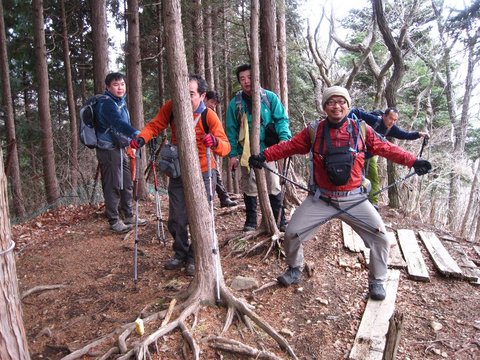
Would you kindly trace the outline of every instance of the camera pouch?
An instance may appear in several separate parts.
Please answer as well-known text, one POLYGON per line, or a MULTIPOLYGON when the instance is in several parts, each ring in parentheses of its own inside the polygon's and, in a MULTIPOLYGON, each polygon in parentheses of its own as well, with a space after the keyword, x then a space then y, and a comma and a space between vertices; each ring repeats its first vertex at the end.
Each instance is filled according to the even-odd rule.
POLYGON ((177 146, 170 144, 164 144, 160 152, 160 156, 159 167, 160 171, 164 173, 168 176, 172 178, 177 178, 181 175, 180 171, 180 167, 177 146))
POLYGON ((354 155, 349 146, 345 146, 343 147, 331 148, 325 156, 324 162, 326 171, 329 179, 334 185, 338 186, 345 185, 348 181, 350 179, 352 167, 353 165, 354 155))

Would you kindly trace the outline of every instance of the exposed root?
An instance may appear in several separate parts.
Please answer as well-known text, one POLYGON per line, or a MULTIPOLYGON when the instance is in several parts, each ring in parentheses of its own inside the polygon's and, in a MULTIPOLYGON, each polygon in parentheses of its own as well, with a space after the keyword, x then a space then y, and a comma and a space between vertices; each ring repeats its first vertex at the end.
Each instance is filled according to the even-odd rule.
POLYGON ((107 351, 104 355, 99 358, 98 360, 105 360, 109 359, 112 355, 121 353, 118 347, 112 347, 111 349, 107 351))
POLYGON ((279 282, 275 280, 270 282, 269 282, 263 285, 259 288, 255 290, 252 291, 253 295, 254 295, 259 292, 263 291, 263 290, 273 286, 276 286, 278 283, 279 282))
POLYGON ((231 306, 229 306, 227 312, 225 323, 223 328, 221 334, 224 334, 230 327, 232 323, 234 315, 235 315, 235 309, 231 306))
POLYGON ((186 341, 189 345, 192 352, 193 358, 194 360, 198 360, 200 356, 200 349, 194 339, 192 335, 188 329, 185 325, 184 322, 179 322, 179 326, 182 331, 182 335, 186 341))
POLYGON ((44 285, 36 286, 24 292, 21 296, 21 300, 30 295, 35 293, 49 290, 53 290, 63 288, 67 287, 65 286, 67 285, 59 284, 57 285, 44 285))
POLYGON ((217 336, 216 337, 212 336, 207 338, 208 345, 214 348, 234 353, 255 358, 255 359, 282 360, 278 357, 273 353, 262 350, 258 350, 254 348, 235 340, 217 336))
POLYGON ((246 242, 257 237, 262 235, 266 233, 266 229, 260 228, 254 231, 243 233, 241 235, 235 236, 229 239, 227 239, 223 242, 222 247, 226 246, 231 242, 237 243, 240 242, 246 242))

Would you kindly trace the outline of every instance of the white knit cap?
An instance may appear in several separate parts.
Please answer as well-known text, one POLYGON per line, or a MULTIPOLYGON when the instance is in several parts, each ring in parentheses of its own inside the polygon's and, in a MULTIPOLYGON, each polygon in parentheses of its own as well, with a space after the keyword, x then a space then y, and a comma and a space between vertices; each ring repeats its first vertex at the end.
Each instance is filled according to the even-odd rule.
POLYGON ((326 88, 323 93, 322 103, 322 107, 326 108, 325 107, 326 102, 328 101, 330 97, 335 96, 340 96, 344 97, 347 102, 349 107, 350 107, 351 101, 350 94, 349 96, 348 90, 340 86, 331 86, 333 87, 326 88))

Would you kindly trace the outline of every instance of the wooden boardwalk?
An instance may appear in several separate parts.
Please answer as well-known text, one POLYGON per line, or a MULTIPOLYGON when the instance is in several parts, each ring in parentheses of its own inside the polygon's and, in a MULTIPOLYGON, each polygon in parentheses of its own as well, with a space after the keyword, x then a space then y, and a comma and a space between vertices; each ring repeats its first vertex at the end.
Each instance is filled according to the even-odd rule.
MULTIPOLYGON (((440 274, 468 281, 476 285, 480 285, 480 270, 473 261, 469 259, 463 247, 453 239, 449 240, 448 250, 434 232, 418 231, 419 239, 413 230, 407 229, 398 229, 396 233, 398 237, 398 243, 394 232, 387 232, 391 245, 388 264, 389 268, 395 268, 400 270, 389 270, 386 286, 387 299, 380 301, 368 300, 349 358, 353 360, 382 360, 385 346, 390 317, 394 314, 396 297, 400 276, 400 271, 405 270, 408 274, 409 279, 419 281, 429 281, 430 277, 420 245, 423 243, 424 248, 430 259, 440 274)), ((366 263, 368 264, 369 251, 358 234, 349 226, 342 222, 342 229, 345 248, 352 252, 363 252, 366 263)), ((480 255, 480 246, 474 246, 474 251, 480 255)))

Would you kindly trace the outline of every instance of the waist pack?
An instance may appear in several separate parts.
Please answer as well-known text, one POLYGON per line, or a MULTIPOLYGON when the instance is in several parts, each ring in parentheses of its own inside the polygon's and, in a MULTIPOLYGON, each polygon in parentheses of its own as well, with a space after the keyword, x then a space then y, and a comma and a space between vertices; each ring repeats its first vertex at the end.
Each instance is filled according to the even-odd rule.
POLYGON ((334 185, 338 186, 345 185, 349 181, 351 174, 352 166, 353 168, 354 155, 349 146, 342 147, 332 148, 325 154, 325 158, 324 162, 326 171, 329 179, 334 185))
POLYGON ((159 167, 160 171, 164 173, 168 176, 172 178, 177 178, 181 176, 180 170, 180 166, 177 146, 170 144, 164 144, 160 151, 160 156, 159 167))

